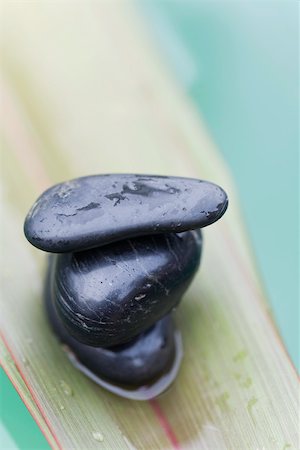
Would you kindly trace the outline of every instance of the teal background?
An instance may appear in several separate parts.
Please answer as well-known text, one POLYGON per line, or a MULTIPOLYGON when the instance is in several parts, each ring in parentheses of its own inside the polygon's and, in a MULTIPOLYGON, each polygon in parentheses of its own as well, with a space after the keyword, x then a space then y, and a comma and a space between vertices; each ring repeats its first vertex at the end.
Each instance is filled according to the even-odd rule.
MULTIPOLYGON (((146 20, 146 24, 171 69, 199 109, 217 145, 231 169, 239 191, 242 208, 259 267, 277 325, 294 363, 299 367, 299 288, 298 284, 299 264, 298 258, 299 246, 298 228, 299 223, 298 156, 299 142, 298 119, 299 83, 299 5, 297 1, 282 0, 246 1, 182 1, 142 0, 137 3, 146 20)), ((4 428, 0 428, 2 449, 49 449, 48 445, 41 433, 4 373, 1 370, 1 412, 4 428)))
POLYGON ((299 365, 299 288, 298 284, 299 264, 299 221, 298 160, 299 138, 298 124, 299 78, 299 4, 295 1, 210 1, 169 1, 150 0, 142 2, 151 29, 174 72, 201 112, 213 138, 232 171, 240 195, 241 205, 262 277, 277 325, 295 365, 299 365))

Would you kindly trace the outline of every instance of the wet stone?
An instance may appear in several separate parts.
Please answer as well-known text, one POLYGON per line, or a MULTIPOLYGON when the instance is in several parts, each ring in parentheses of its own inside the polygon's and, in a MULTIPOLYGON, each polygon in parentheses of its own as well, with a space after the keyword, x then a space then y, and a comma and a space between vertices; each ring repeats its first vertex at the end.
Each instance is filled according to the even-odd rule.
POLYGON ((47 314, 48 318, 53 329, 60 340, 75 356, 76 360, 97 377, 101 377, 112 382, 132 386, 137 386, 146 385, 159 377, 165 373, 172 363, 175 357, 174 325, 170 315, 168 315, 159 321, 148 330, 142 333, 129 343, 108 349, 100 347, 92 347, 81 343, 70 335, 67 331, 59 317, 55 308, 50 289, 47 289, 45 297, 47 314))
POLYGON ((32 207, 25 220, 24 231, 27 238, 33 245, 45 251, 59 253, 85 250, 128 238, 167 232, 178 232, 205 227, 219 219, 227 209, 227 197, 225 192, 218 186, 210 182, 189 178, 120 174, 83 177, 56 185, 44 192, 32 207))
MULTIPOLYGON (((180 367, 183 353, 180 332, 174 327, 171 312, 178 305, 197 271, 201 259, 202 238, 200 229, 215 222, 225 213, 228 203, 226 194, 219 186, 205 181, 175 177, 118 174, 83 177, 53 186, 41 195, 27 215, 24 226, 25 235, 32 244, 41 249, 56 254, 50 256, 45 287, 45 304, 47 316, 54 331, 74 366, 102 387, 118 395, 135 400, 148 400, 165 391, 175 379, 180 367)), ((73 396, 73 390, 66 380, 60 380, 60 390, 67 396, 73 396)), ((93 433, 94 439, 102 442, 103 435, 97 430, 93 433)))
POLYGON ((195 274, 200 261, 202 239, 199 231, 190 231, 178 234, 174 233, 143 237, 123 241, 84 252, 56 255, 53 259, 52 284, 52 296, 59 316, 70 334, 80 342, 94 346, 108 347, 125 343, 151 326, 177 306, 195 274))

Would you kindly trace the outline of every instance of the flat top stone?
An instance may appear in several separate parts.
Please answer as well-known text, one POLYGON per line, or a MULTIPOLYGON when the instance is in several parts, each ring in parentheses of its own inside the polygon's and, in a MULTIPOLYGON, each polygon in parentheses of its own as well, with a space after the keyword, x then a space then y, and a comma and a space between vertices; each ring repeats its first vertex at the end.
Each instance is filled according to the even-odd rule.
POLYGON ((34 246, 45 251, 60 253, 85 250, 132 237, 167 232, 178 232, 205 227, 211 224, 220 218, 226 210, 228 202, 226 193, 218 186, 210 182, 188 178, 145 175, 123 174, 108 174, 83 177, 55 185, 43 193, 33 205, 26 218, 24 226, 24 231, 27 238, 34 246))

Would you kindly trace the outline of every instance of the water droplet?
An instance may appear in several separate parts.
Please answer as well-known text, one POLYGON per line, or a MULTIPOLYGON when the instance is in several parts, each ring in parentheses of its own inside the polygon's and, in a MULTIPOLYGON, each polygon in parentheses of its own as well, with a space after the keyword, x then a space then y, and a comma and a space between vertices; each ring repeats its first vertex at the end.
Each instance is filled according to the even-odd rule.
POLYGON ((233 356, 233 361, 236 362, 240 362, 244 360, 248 355, 247 351, 244 349, 241 350, 233 356))
POLYGON ((28 366, 29 364, 29 362, 26 357, 22 357, 22 361, 25 366, 28 366))
POLYGON ((240 382, 240 386, 245 388, 249 388, 252 384, 253 383, 251 378, 249 377, 247 377, 246 380, 240 382))
POLYGON ((61 410, 65 410, 65 408, 61 403, 59 406, 60 411, 61 410))
POLYGON ((254 405, 258 402, 258 399, 254 397, 253 397, 248 401, 247 406, 247 410, 249 414, 250 415, 253 422, 255 423, 255 417, 254 419, 253 409, 254 405))
POLYGON ((218 396, 215 401, 216 403, 220 408, 223 412, 228 411, 229 411, 230 408, 228 403, 230 396, 228 392, 225 392, 218 396))
POLYGON ((138 449, 134 446, 132 444, 126 436, 123 433, 122 436, 127 446, 130 450, 136 450, 138 449))
POLYGON ((72 388, 63 380, 62 381, 61 379, 59 383, 61 388, 63 392, 66 396, 72 396, 73 394, 72 388))
POLYGON ((104 438, 103 434, 101 432, 97 431, 98 432, 93 432, 92 435, 95 440, 99 442, 103 442, 104 438))

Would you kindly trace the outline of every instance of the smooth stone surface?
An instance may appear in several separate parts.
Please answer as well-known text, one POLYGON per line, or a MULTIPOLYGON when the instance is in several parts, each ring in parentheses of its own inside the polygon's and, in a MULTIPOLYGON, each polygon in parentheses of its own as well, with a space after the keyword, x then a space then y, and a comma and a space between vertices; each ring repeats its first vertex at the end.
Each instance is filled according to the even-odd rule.
POLYGON ((74 339, 67 331, 60 319, 54 306, 50 285, 52 281, 53 275, 50 264, 48 275, 48 280, 46 284, 45 297, 47 316, 55 333, 63 344, 67 345, 69 357, 70 351, 74 354, 72 361, 76 358, 77 362, 82 365, 96 377, 104 378, 110 382, 134 386, 147 385, 166 373, 174 360, 175 356, 175 329, 170 315, 167 315, 148 330, 137 337, 131 342, 127 344, 109 349, 93 347, 83 344, 74 339))
POLYGON ((79 178, 53 186, 42 194, 31 209, 26 218, 24 226, 24 231, 27 238, 33 245, 45 251, 58 253, 78 251, 100 246, 126 238, 165 232, 178 232, 205 227, 219 219, 225 212, 228 202, 226 193, 218 186, 210 182, 187 178, 141 175, 113 174, 111 175, 98 175, 79 178))
POLYGON ((66 328, 73 337, 83 343, 94 346, 109 347, 127 342, 137 335, 151 327, 154 323, 170 312, 178 304, 189 285, 199 265, 201 253, 202 241, 200 231, 191 231, 178 234, 173 233, 169 234, 143 237, 122 241, 95 249, 83 252, 55 255, 54 260, 54 271, 52 293, 57 311, 66 328))
POLYGON ((175 356, 170 367, 157 378, 146 384, 137 386, 122 384, 110 381, 103 377, 95 375, 95 373, 90 370, 76 358, 75 354, 71 352, 66 348, 65 349, 70 361, 76 368, 103 388, 119 396, 133 400, 146 401, 155 398, 167 390, 175 380, 179 371, 183 355, 182 341, 180 332, 176 330, 174 335, 175 347, 175 356))

